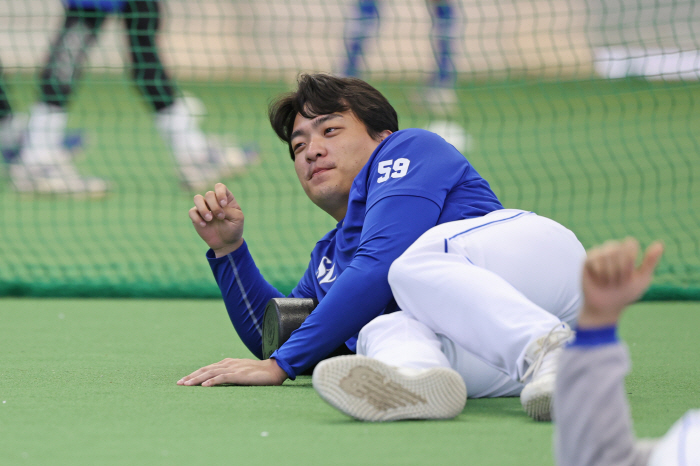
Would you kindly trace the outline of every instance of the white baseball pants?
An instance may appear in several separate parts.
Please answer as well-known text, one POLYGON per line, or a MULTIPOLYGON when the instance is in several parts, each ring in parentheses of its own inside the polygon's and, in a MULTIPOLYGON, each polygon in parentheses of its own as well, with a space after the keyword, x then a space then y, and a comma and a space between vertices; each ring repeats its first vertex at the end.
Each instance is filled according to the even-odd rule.
POLYGON ((574 323, 582 301, 580 282, 585 249, 571 231, 553 221, 530 212, 507 209, 493 212, 481 218, 456 221, 436 226, 424 234, 393 263, 389 273, 389 281, 395 298, 402 311, 378 317, 366 325, 359 334, 357 353, 380 360, 394 366, 411 368, 450 367, 462 374, 470 398, 518 395, 523 387, 519 380, 528 368, 523 356, 529 343, 544 335, 561 322, 574 323))

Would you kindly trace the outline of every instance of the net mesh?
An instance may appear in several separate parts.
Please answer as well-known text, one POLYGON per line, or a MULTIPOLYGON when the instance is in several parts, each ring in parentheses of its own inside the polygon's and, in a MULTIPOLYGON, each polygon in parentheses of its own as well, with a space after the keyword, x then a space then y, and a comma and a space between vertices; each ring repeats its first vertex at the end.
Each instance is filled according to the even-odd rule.
POLYGON ((0 184, 0 295, 71 296, 215 297, 219 294, 204 256, 206 248, 193 229, 187 214, 195 190, 182 186, 182 148, 159 123, 159 107, 183 102, 196 130, 210 142, 246 154, 237 172, 224 178, 246 213, 245 237, 264 276, 283 292, 289 292, 306 268, 313 244, 336 223, 308 201, 298 183, 285 146, 276 139, 266 119, 267 102, 278 93, 290 90, 299 71, 322 71, 359 75, 381 90, 398 110, 401 127, 432 128, 457 146, 492 186, 505 206, 535 211, 568 226, 588 248, 607 239, 635 235, 644 243, 660 238, 668 248, 647 299, 700 299, 700 130, 700 8, 694 1, 614 0, 365 1, 265 0, 72 1, 78 18, 103 18, 98 28, 69 28, 49 80, 44 72, 66 23, 66 9, 56 0, 0 2, 0 56, 3 96, 0 102, 0 141, 6 161, 0 184), (12 165, 21 165, 40 104, 52 93, 64 92, 64 124, 59 135, 39 132, 33 144, 60 139, 62 162, 108 186, 106 195, 35 192, 41 189, 18 189, 12 165), (149 32, 156 38, 157 49, 141 40, 133 19, 150 18, 149 32), (156 52, 165 77, 149 73, 147 53, 156 52), (70 83, 68 94, 59 86, 70 83))

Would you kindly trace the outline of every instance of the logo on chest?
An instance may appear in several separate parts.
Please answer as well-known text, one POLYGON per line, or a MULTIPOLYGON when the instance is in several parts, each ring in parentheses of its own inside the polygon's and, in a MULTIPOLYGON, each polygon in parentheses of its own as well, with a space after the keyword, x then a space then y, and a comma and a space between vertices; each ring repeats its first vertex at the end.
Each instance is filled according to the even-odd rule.
POLYGON ((331 260, 324 256, 321 260, 319 266, 317 270, 316 277, 319 281, 319 284, 330 283, 336 280, 337 276, 335 273, 335 264, 331 260))

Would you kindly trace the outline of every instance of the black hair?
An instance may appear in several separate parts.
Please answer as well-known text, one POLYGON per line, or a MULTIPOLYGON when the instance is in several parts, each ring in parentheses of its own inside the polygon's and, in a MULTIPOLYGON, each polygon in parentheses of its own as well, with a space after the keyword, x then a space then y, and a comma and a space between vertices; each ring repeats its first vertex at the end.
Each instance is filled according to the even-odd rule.
POLYGON ((351 110, 354 114, 365 126, 370 137, 378 141, 380 133, 386 130, 393 132, 398 131, 398 117, 395 110, 384 96, 375 88, 360 79, 347 77, 336 77, 328 74, 320 73, 318 74, 302 74, 298 77, 297 90, 280 96, 271 103, 268 110, 269 119, 272 127, 280 139, 288 144, 291 158, 295 159, 294 151, 291 145, 291 135, 297 113, 310 120, 318 116, 351 110))

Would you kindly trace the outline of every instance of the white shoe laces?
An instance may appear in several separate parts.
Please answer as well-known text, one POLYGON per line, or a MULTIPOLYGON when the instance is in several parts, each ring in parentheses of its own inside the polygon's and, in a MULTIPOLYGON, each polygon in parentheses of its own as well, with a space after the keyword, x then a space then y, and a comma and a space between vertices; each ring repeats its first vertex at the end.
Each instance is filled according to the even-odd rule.
POLYGON ((543 339, 536 358, 530 365, 525 374, 521 377, 520 382, 524 383, 531 375, 533 379, 542 365, 542 364, 546 355, 557 349, 562 347, 570 340, 573 335, 573 333, 568 324, 562 323, 552 328, 548 334, 543 339))

